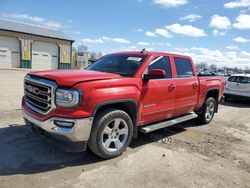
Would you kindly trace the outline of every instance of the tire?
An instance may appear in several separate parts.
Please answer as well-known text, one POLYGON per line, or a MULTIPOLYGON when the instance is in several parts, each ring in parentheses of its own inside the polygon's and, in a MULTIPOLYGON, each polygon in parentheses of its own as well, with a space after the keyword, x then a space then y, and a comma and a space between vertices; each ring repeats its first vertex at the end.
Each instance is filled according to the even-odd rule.
POLYGON ((104 159, 109 159, 114 158, 121 155, 126 149, 130 143, 132 138, 133 132, 133 124, 131 119, 129 115, 125 112, 121 110, 115 109, 108 109, 99 113, 94 120, 93 126, 88 144, 88 145, 92 152, 104 159))
POLYGON ((198 115, 198 119, 201 124, 207 124, 211 122, 214 116, 215 112, 215 111, 217 104, 214 98, 213 97, 209 97, 209 99, 208 97, 204 103, 202 110, 202 113, 198 115))
POLYGON ((225 95, 224 97, 224 101, 229 101, 230 100, 230 96, 229 95, 225 95))

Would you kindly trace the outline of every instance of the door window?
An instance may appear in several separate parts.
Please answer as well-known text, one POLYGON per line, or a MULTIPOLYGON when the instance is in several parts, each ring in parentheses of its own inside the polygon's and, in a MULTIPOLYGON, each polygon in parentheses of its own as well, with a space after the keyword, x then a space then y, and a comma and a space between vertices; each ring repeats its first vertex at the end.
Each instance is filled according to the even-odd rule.
POLYGON ((149 65, 148 70, 149 72, 152 69, 162 69, 166 71, 166 78, 172 78, 172 74, 170 62, 169 58, 164 56, 161 56, 156 58, 151 62, 153 63, 149 65))
POLYGON ((242 77, 241 82, 241 83, 245 84, 249 84, 250 82, 250 77, 242 77))
POLYGON ((229 82, 233 82, 246 84, 250 83, 250 77, 240 76, 231 76, 228 80, 229 82))
POLYGON ((229 77, 228 81, 231 82, 237 82, 238 78, 239 77, 234 76, 230 76, 232 77, 229 77))
POLYGON ((193 72, 192 65, 189 59, 176 57, 174 58, 177 74, 177 78, 185 78, 194 76, 193 72))

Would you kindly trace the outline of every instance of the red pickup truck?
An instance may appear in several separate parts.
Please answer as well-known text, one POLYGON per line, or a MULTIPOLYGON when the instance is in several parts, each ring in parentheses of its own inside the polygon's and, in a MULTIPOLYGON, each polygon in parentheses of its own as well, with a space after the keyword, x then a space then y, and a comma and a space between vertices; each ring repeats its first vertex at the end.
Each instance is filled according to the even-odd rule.
POLYGON ((121 155, 130 143, 132 138, 137 137, 138 132, 146 133, 192 119, 196 118, 203 124, 207 124, 213 119, 214 113, 218 111, 218 103, 222 99, 225 82, 223 78, 217 77, 198 77, 196 71, 195 67, 190 57, 186 56, 167 53, 151 52, 123 52, 110 54, 103 57, 85 70, 56 70, 32 72, 26 75, 24 82, 24 96, 22 102, 23 116, 27 124, 33 131, 45 136, 67 151, 79 152, 86 150, 87 145, 95 154, 103 158, 112 158, 121 155))

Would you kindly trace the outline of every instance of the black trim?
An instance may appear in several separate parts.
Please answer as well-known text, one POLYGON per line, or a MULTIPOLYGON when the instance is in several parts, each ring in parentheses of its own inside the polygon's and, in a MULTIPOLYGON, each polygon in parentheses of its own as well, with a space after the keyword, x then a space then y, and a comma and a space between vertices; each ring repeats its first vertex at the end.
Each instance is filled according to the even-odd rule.
POLYGON ((114 100, 102 102, 96 105, 96 106, 92 114, 92 117, 94 117, 99 108, 107 105, 119 103, 129 102, 133 102, 136 106, 137 108, 137 103, 135 99, 116 99, 118 100, 114 100))
POLYGON ((211 88, 207 90, 206 97, 203 103, 203 105, 206 100, 209 92, 212 91, 217 91, 218 93, 218 98, 214 100, 216 100, 216 106, 215 113, 219 112, 218 111, 219 100, 219 96, 220 92, 218 88, 211 88))
POLYGON ((134 127, 133 134, 133 138, 136 138, 138 134, 138 116, 139 118, 138 111, 138 105, 136 100, 131 98, 129 99, 120 99, 108 101, 102 102, 96 105, 96 106, 92 114, 92 117, 95 117, 96 113, 98 110, 100 108, 108 105, 121 103, 132 102, 136 107, 136 115, 133 121, 133 129, 134 127))

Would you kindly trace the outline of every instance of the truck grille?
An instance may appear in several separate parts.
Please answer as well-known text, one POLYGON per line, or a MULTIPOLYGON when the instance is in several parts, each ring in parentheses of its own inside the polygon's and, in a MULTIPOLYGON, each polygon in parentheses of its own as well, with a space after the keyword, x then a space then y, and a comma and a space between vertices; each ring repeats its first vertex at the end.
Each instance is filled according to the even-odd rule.
POLYGON ((50 112, 53 106, 53 86, 46 83, 46 84, 40 81, 37 81, 33 79, 25 79, 24 84, 24 88, 25 100, 28 107, 37 112, 42 114, 46 114, 50 112))

